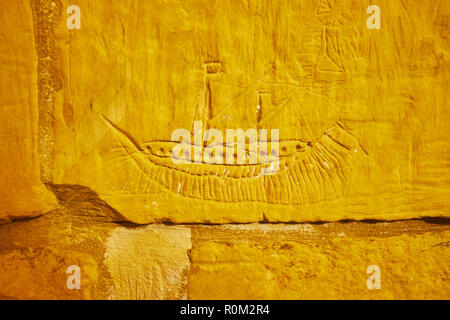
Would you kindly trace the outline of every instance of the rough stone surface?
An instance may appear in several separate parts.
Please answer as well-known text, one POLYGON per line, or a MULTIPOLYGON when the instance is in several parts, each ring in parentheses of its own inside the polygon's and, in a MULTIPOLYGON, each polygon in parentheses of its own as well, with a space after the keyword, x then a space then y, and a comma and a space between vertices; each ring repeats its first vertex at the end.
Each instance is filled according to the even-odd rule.
POLYGON ((69 210, 61 209, 39 218, 31 220, 0 225, 0 297, 7 297, 11 299, 187 299, 187 280, 190 264, 188 253, 191 247, 190 232, 189 227, 156 225, 141 227, 124 223, 116 224, 111 217, 82 210, 69 210), (81 290, 68 290, 66 283, 69 276, 66 271, 70 265, 78 265, 81 270, 81 290))
POLYGON ((2 3, 7 25, 23 31, 24 39, 3 31, 2 62, 5 66, 2 85, 2 113, 7 120, 2 125, 2 160, 5 164, 2 176, 6 201, 2 202, 2 216, 31 215, 48 211, 53 199, 38 180, 55 185, 86 186, 129 221, 142 224, 169 221, 177 223, 280 222, 336 221, 342 219, 400 219, 433 216, 448 216, 450 193, 448 173, 450 151, 448 141, 449 124, 448 95, 449 48, 447 19, 450 7, 446 1, 406 2, 380 1, 383 29, 370 31, 365 25, 369 1, 362 0, 289 2, 231 1, 214 5, 204 0, 185 2, 167 0, 162 2, 133 0, 107 5, 100 1, 79 1, 83 21, 81 30, 68 30, 66 23, 68 1, 34 0, 2 3), (203 164, 174 164, 171 160, 171 133, 180 127, 192 131, 194 120, 202 121, 203 129, 280 129, 280 170, 274 175, 263 175, 268 164, 222 165, 212 164, 203 159, 203 164))
MULTIPOLYGON (((124 1, 105 6, 103 2, 79 0, 83 20, 81 30, 68 30, 65 24, 67 0, 48 8, 50 13, 41 18, 48 42, 37 46, 55 58, 50 73, 43 74, 43 80, 55 85, 47 93, 53 99, 41 103, 40 108, 51 110, 55 123, 53 134, 54 144, 42 149, 47 155, 44 167, 48 169, 48 180, 54 184, 85 185, 130 221, 140 223, 170 221, 178 223, 199 222, 279 222, 354 219, 400 219, 431 216, 447 216, 450 196, 449 162, 449 62, 448 19, 450 7, 447 1, 380 1, 382 30, 370 30, 366 27, 368 0, 323 1, 213 1, 124 1), (263 165, 225 166, 206 163, 177 165, 170 160, 171 134, 177 128, 185 128, 193 133, 193 120, 202 121, 204 128, 280 129, 280 171, 273 175, 260 175, 263 165)), ((40 0, 42 7, 51 1, 40 0)), ((47 69, 47 59, 40 64, 47 69)))
MULTIPOLYGON (((450 86, 450 6, 448 0, 376 1, 381 10, 381 31, 366 28, 368 0, 189 0, 75 1, 81 10, 81 30, 67 30, 69 0, 0 0, 0 270, 0 299, 309 299, 313 298, 364 299, 449 299, 450 187, 450 86), (197 141, 196 121, 201 121, 200 129, 215 128, 225 134, 226 129, 280 129, 279 138, 268 136, 270 149, 279 142, 279 171, 267 175, 274 164, 273 150, 257 154, 257 164, 215 164, 205 158, 193 164, 199 151, 206 152, 211 141, 197 141), (171 132, 182 127, 191 133, 190 153, 180 154, 192 163, 175 164, 171 159, 171 132), (369 290, 366 285, 368 265, 378 265, 381 270, 381 290, 369 290), (81 289, 69 290, 67 283, 69 265, 81 267, 81 289)), ((239 158, 233 146, 217 142, 217 157, 239 158)), ((249 140, 245 154, 253 153, 249 140)))
POLYGON ((338 224, 312 225, 285 225, 273 226, 267 225, 204 227, 197 229, 197 238, 191 254, 192 263, 189 281, 189 299, 448 299, 450 292, 449 244, 450 230, 447 225, 442 232, 427 232, 427 227, 418 223, 405 224, 401 223, 383 224, 382 226, 353 223, 348 226, 338 224), (366 283, 369 276, 366 269, 373 264, 381 269, 381 290, 369 290, 366 283))
POLYGON ((15 1, 7 0, 0 3, 0 19, 2 26, 0 33, 0 165, 0 223, 24 217, 40 215, 52 209, 56 203, 56 199, 40 181, 40 166, 38 148, 38 115, 37 58, 34 41, 32 12, 28 1, 21 0, 15 1))
POLYGON ((53 299, 92 299, 93 286, 98 282, 97 263, 92 256, 86 254, 73 251, 42 247, 36 247, 32 248, 22 248, 0 253, 0 265, 2 273, 0 277, 1 295, 7 297, 17 299, 44 299, 48 300, 53 299), (67 268, 73 265, 80 266, 81 276, 81 290, 68 289, 67 284, 67 279, 71 275, 67 273, 67 268))
POLYGON ((354 222, 318 224, 264 224, 209 226, 175 226, 153 225, 141 227, 122 222, 114 222, 111 217, 82 210, 62 210, 31 220, 0 225, 0 298, 5 299, 241 299, 416 299, 446 299, 450 298, 449 263, 450 223, 439 219, 368 223, 354 222), (66 285, 67 277, 66 270, 69 265, 79 265, 81 272, 81 290, 69 290, 66 285), (370 275, 365 272, 369 265, 378 265, 381 270, 381 290, 368 290, 365 284, 370 275))
POLYGON ((190 264, 188 252, 191 246, 189 228, 178 227, 150 226, 144 229, 134 230, 128 230, 124 228, 118 228, 112 232, 106 244, 105 258, 107 267, 115 284, 115 289, 111 294, 110 298, 117 299, 187 299, 187 277, 190 264))

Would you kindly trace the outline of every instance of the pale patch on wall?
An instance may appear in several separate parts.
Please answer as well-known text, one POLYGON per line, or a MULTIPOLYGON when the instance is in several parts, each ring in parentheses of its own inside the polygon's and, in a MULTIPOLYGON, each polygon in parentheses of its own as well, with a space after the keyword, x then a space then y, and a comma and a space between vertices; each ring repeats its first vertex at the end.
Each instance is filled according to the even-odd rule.
POLYGON ((136 229, 128 229, 121 227, 116 228, 111 234, 106 243, 105 263, 115 284, 115 288, 110 293, 109 299, 187 299, 187 277, 190 262, 187 251, 191 248, 191 233, 189 228, 181 227, 170 227, 159 225, 153 225, 144 228, 136 229))

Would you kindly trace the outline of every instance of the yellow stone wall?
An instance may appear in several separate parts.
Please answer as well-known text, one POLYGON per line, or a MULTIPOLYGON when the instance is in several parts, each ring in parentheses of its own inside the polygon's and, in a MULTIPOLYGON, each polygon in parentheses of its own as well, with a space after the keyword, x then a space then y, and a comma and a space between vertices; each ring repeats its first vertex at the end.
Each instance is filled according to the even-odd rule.
POLYGON ((176 0, 71 1, 67 0, 3 0, 0 4, 0 160, 0 299, 443 299, 450 298, 449 276, 450 130, 450 6, 447 0, 376 1, 362 0, 176 0), (279 129, 279 171, 265 175, 268 165, 260 162, 256 165, 178 164, 171 161, 171 134, 183 127, 195 136, 195 121, 202 121, 202 129, 279 129), (381 29, 367 28, 367 8, 374 3, 380 8, 381 29), (369 289, 367 267, 375 265, 381 269, 381 289, 369 289), (68 266, 80 266, 82 288, 68 289, 68 266), (74 14, 66 9, 75 3, 80 9, 81 29, 69 29, 67 22, 74 14))
POLYGON ((294 299, 448 299, 450 292, 449 243, 450 239, 450 226, 439 221, 409 220, 405 221, 372 223, 348 222, 316 224, 293 224, 203 225, 184 225, 176 226, 156 225, 138 226, 115 222, 110 218, 92 211, 60 209, 37 219, 0 226, 0 298, 7 299, 294 299), (67 277, 66 269, 73 264, 81 268, 81 290, 69 290, 66 285, 67 277), (367 281, 371 275, 366 269, 374 264, 380 268, 381 289, 368 290, 367 281))
POLYGON ((45 188, 40 179, 40 156, 38 152, 38 121, 39 117, 38 102, 38 87, 37 58, 34 39, 32 11, 28 1, 4 1, 1 5, 0 15, 3 26, 0 36, 1 41, 0 50, 1 67, 0 98, 0 118, 2 122, 0 129, 0 139, 1 143, 0 154, 1 163, 0 178, 0 221, 5 222, 23 217, 39 215, 52 209, 56 204, 56 198, 45 188))

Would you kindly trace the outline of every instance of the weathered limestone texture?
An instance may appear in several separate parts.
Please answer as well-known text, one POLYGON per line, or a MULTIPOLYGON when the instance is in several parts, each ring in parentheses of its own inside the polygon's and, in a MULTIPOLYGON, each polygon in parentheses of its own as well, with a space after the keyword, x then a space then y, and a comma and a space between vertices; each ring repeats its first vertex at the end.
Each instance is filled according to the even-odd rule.
POLYGON ((109 298, 118 299, 187 299, 187 277, 190 263, 188 255, 188 251, 191 247, 189 228, 181 227, 150 226, 144 229, 134 230, 129 230, 120 227, 113 231, 108 239, 105 256, 106 264, 115 284, 115 289, 109 298))
POLYGON ((19 1, 8 0, 0 2, 0 19, 2 26, 0 30, 0 165, 0 223, 28 216, 35 216, 46 212, 55 206, 56 200, 52 193, 41 183, 38 147, 38 120, 37 57, 34 42, 33 23, 31 9, 28 1, 18 0, 19 1))
POLYGON ((188 0, 0 0, 0 299, 450 299, 450 76, 450 0, 376 0, 381 12, 381 29, 370 30, 366 23, 373 0, 188 0), (256 139, 221 141, 229 129, 255 132, 256 139), (68 28, 69 4, 80 8, 81 29, 68 28), (380 268, 380 288, 370 288, 368 268, 380 268), (188 134, 183 144, 173 135, 181 129, 188 134), (259 143, 268 142, 267 150, 259 143))
MULTIPOLYGON (((378 1, 382 22, 382 30, 370 30, 366 27, 368 0, 264 1, 211 1, 144 1, 134 0, 113 2, 79 0, 83 24, 80 30, 68 30, 65 23, 68 1, 55 2, 48 17, 63 17, 44 34, 54 46, 49 49, 59 59, 52 64, 54 75, 59 77, 51 91, 56 102, 46 104, 55 121, 52 148, 43 148, 51 184, 85 185, 130 221, 138 223, 165 222, 278 222, 353 219, 400 219, 431 216, 448 216, 450 193, 449 164, 449 52, 448 21, 450 6, 448 1, 378 1), (261 174, 268 164, 222 165, 208 163, 204 158, 202 164, 176 164, 171 161, 171 134, 175 129, 184 128, 194 134, 194 120, 202 121, 202 129, 280 129, 280 171, 272 175, 261 174)), ((39 0, 43 5, 53 1, 39 0)))
POLYGON ((167 226, 161 225, 139 226, 115 222, 110 217, 83 210, 68 210, 62 209, 36 219, 0 225, 0 299, 234 299, 415 299, 450 299, 450 272, 449 263, 450 223, 440 220, 417 220, 377 223, 346 222, 319 224, 263 224, 208 226, 167 226), (81 272, 81 290, 69 290, 66 284, 69 275, 65 272, 70 265, 79 265, 81 272), (366 272, 369 265, 378 265, 381 271, 381 290, 368 290, 366 283, 369 276, 366 272))
POLYGON ((60 209, 42 217, 24 222, 15 222, 0 226, 0 293, 0 298, 21 299, 186 299, 188 295, 187 284, 190 262, 188 253, 192 245, 189 227, 156 225, 141 227, 125 223, 117 224, 108 216, 99 213, 95 215, 85 209, 68 211, 60 209), (81 290, 67 288, 67 280, 70 275, 65 272, 70 265, 80 266, 81 290))
POLYGON ((193 232, 194 245, 191 254, 192 263, 189 281, 189 299, 448 299, 450 295, 449 239, 450 235, 449 227, 433 227, 437 232, 422 222, 395 222, 374 225, 351 223, 346 224, 302 225, 260 225, 209 227, 201 227, 193 232), (381 290, 369 290, 366 281, 370 275, 366 271, 370 265, 377 265, 381 271, 381 290))
POLYGON ((3 274, 0 277, 1 295, 6 297, 18 299, 77 299, 92 299, 91 292, 98 280, 97 269, 97 263, 91 256, 72 251, 59 250, 43 247, 38 247, 34 248, 22 248, 5 252, 0 255, 0 266, 3 274), (72 265, 83 266, 82 273, 81 290, 69 290, 66 284, 69 274, 66 273, 67 268, 72 265))

